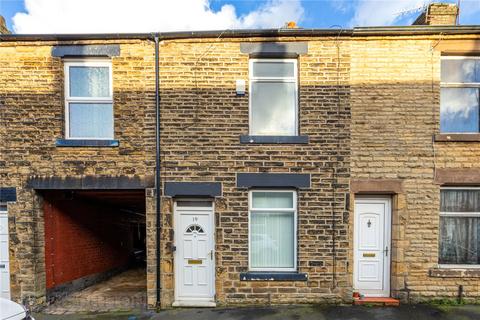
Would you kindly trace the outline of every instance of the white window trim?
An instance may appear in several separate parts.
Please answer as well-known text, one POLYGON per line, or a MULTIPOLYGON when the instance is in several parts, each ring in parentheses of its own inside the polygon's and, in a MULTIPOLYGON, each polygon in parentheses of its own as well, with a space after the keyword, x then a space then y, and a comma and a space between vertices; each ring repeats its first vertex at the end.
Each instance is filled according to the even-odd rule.
MULTIPOLYGON (((299 93, 298 76, 298 59, 278 59, 256 58, 249 60, 249 134, 253 136, 252 129, 252 87, 253 83, 258 82, 278 82, 295 83, 295 95, 294 99, 295 103, 295 132, 292 136, 299 136, 299 104, 298 97, 299 93), (256 62, 293 62, 294 66, 294 77, 253 77, 253 64, 256 62)), ((284 136, 290 136, 289 134, 284 136)))
MULTIPOLYGON (((443 87, 454 87, 452 88, 458 87, 462 88, 463 87, 477 88, 480 87, 480 82, 440 82, 442 88, 443 87)), ((443 56, 442 55, 441 60, 480 60, 480 56, 443 56)))
MULTIPOLYGON (((442 79, 440 79, 440 87, 443 88, 480 88, 480 82, 442 82, 442 79)), ((480 56, 441 56, 441 60, 479 60, 480 56)), ((440 133, 449 134, 453 134, 457 133, 466 134, 477 134, 480 132, 442 132, 440 133)))
MULTIPOLYGON (((438 268, 451 269, 480 269, 480 264, 442 264, 438 263, 438 268)), ((480 217, 480 212, 448 212, 440 211, 440 217, 480 217)), ((458 186, 459 187, 441 187, 440 190, 479 190, 480 187, 458 186)))
POLYGON ((286 189, 282 190, 268 189, 253 189, 249 191, 248 200, 248 261, 249 271, 267 271, 276 272, 280 271, 287 272, 297 271, 297 249, 298 245, 297 232, 297 194, 296 190, 286 189), (293 268, 255 268, 251 267, 251 217, 252 211, 268 211, 293 212, 294 216, 294 227, 294 264, 293 268), (252 196, 254 192, 264 192, 287 193, 293 193, 293 203, 292 208, 252 208, 253 200, 253 196, 252 196))
POLYGON ((438 264, 438 268, 445 269, 458 269, 462 270, 471 269, 480 269, 480 265, 479 264, 475 265, 461 264, 438 264))
MULTIPOLYGON (((114 138, 114 136, 108 137, 70 137, 69 114, 69 104, 72 103, 108 103, 112 104, 113 109, 113 86, 112 82, 113 78, 112 73, 112 64, 110 60, 104 59, 69 59, 64 61, 64 90, 65 104, 64 108, 65 112, 65 138, 71 140, 88 140, 92 139, 99 140, 110 140, 114 138), (109 67, 109 97, 70 97, 70 86, 69 67, 73 66, 100 67, 109 67)), ((113 117, 112 122, 114 127, 114 119, 113 117)))

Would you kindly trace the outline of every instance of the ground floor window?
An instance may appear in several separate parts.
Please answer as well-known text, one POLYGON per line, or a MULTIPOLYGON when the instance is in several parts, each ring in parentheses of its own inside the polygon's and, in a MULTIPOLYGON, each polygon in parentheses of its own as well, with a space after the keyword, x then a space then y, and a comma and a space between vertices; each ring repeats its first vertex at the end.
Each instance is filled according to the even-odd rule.
POLYGON ((296 198, 297 196, 295 191, 287 190, 278 191, 254 190, 249 193, 249 268, 253 271, 292 271, 296 270, 296 198))
POLYGON ((442 264, 476 265, 480 264, 480 188, 443 188, 441 191, 440 235, 439 252, 439 263, 442 264))

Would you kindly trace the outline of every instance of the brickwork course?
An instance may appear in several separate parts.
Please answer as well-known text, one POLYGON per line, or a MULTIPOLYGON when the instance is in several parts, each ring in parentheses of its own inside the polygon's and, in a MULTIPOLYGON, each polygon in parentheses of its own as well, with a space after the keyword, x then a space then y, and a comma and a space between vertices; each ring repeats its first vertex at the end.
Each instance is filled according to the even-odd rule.
MULTIPOLYGON (((217 305, 229 305, 350 302, 352 297, 354 191, 350 188, 352 180, 397 181, 401 188, 391 193, 393 206, 391 294, 405 302, 457 297, 460 285, 467 299, 480 299, 480 282, 478 272, 438 270, 438 260, 440 184, 435 180, 440 169, 478 169, 479 144, 474 142, 433 142, 433 136, 439 132, 440 58, 445 49, 451 53, 480 52, 480 37, 476 35, 434 35, 310 36, 249 37, 165 39, 160 43, 161 151, 161 182, 221 182, 223 194, 215 199, 215 288, 217 305), (239 274, 248 271, 248 190, 236 187, 236 173, 307 173, 311 175, 311 188, 298 190, 298 272, 308 274, 308 281, 241 281, 239 274), (235 95, 236 79, 248 79, 248 55, 240 52, 240 42, 308 42, 308 53, 298 56, 299 84, 299 133, 309 136, 309 144, 241 144, 239 137, 249 133, 249 97, 235 95)), ((26 186, 30 177, 124 177, 151 180, 155 171, 155 70, 153 41, 144 39, 49 41, 1 41, 0 47, 0 187, 16 187, 18 201, 9 203, 11 292, 14 300, 40 305, 46 302, 44 219, 42 194, 26 186), (69 148, 55 146, 56 139, 64 137, 63 59, 51 55, 52 45, 120 44, 121 55, 112 57, 115 135, 120 147, 106 148, 85 147, 69 148)), ((168 309, 174 300, 173 221, 173 198, 162 195, 161 267, 156 266, 155 190, 149 186, 145 191, 147 242, 147 298, 150 308, 156 305, 156 271, 161 273, 161 306, 168 309)))

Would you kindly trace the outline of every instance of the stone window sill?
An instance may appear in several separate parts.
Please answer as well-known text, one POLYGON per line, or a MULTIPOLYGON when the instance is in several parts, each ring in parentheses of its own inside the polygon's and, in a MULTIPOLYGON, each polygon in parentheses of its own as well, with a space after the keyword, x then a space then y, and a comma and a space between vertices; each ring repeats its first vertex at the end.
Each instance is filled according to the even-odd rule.
POLYGON ((118 147, 119 145, 119 140, 107 140, 87 139, 57 139, 56 142, 56 146, 59 147, 118 147))
POLYGON ((240 135, 240 143, 245 144, 309 144, 309 138, 307 135, 291 136, 267 136, 245 135, 240 135))
POLYGON ((443 133, 445 134, 435 134, 434 138, 436 142, 480 142, 480 133, 455 133, 449 134, 443 133))
POLYGON ((429 271, 429 277, 446 278, 480 278, 480 268, 474 268, 476 267, 468 268, 457 268, 453 267, 445 267, 431 268, 429 271))
POLYGON ((246 272, 244 273, 240 273, 240 280, 243 281, 307 281, 309 276, 305 273, 289 272, 246 272))

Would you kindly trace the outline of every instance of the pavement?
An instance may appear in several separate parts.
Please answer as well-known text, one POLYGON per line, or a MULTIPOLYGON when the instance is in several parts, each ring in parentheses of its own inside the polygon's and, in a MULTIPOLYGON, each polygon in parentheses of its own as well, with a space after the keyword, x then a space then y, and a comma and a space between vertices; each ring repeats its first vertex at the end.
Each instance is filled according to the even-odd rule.
POLYGON ((251 320, 255 319, 266 320, 350 320, 448 320, 480 320, 480 305, 448 306, 418 305, 401 305, 397 307, 340 306, 320 306, 310 305, 308 306, 280 306, 258 307, 224 308, 201 309, 193 308, 170 309, 157 313, 138 310, 102 313, 89 313, 56 315, 40 314, 34 314, 35 319, 40 320, 115 320, 197 320, 251 320))

